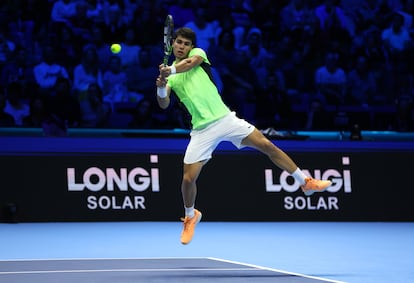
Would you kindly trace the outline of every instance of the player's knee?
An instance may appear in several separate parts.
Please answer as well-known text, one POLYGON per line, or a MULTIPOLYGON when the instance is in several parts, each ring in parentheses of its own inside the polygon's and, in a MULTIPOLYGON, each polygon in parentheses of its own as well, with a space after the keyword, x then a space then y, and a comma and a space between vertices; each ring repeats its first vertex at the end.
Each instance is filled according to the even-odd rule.
POLYGON ((188 185, 193 184, 196 182, 196 177, 191 175, 192 174, 184 174, 183 177, 182 181, 184 185, 188 185))

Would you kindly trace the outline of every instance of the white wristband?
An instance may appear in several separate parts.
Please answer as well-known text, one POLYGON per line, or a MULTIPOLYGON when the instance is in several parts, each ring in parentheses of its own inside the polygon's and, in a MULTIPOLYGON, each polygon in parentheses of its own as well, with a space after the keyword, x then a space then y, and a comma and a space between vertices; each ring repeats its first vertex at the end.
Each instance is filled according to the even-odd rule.
POLYGON ((157 87, 157 94, 160 98, 164 98, 167 97, 167 92, 166 87, 157 87))
POLYGON ((171 65, 170 68, 171 74, 175 74, 176 73, 176 69, 175 65, 171 65))

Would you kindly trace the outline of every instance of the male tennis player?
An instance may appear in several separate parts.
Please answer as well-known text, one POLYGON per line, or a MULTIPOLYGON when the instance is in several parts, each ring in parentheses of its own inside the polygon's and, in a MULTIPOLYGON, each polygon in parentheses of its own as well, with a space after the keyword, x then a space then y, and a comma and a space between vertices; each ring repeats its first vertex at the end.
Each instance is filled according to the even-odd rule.
POLYGON ((184 225, 181 237, 181 244, 188 244, 192 240, 195 228, 202 216, 201 212, 194 208, 197 191, 197 179, 204 165, 212 157, 212 153, 221 141, 230 141, 238 148, 249 146, 267 155, 273 163, 281 169, 285 170, 301 183, 301 188, 306 195, 310 195, 316 192, 321 192, 331 185, 331 181, 317 180, 307 176, 303 173, 289 156, 276 146, 251 124, 240 118, 225 105, 216 87, 205 70, 201 65, 205 63, 210 64, 204 50, 196 47, 196 35, 193 30, 185 27, 176 30, 173 39, 173 53, 176 61, 170 66, 159 65, 160 75, 156 80, 158 105, 164 110, 170 105, 170 94, 172 89, 191 115, 192 128, 190 141, 185 152, 182 183, 181 188, 185 211, 185 216, 182 220, 184 225))

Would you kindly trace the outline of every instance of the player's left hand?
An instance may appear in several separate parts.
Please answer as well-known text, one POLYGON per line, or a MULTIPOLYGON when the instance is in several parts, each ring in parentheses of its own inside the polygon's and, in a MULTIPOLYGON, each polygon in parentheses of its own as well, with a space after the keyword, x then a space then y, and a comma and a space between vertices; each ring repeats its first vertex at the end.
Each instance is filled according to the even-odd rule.
POLYGON ((156 80, 156 86, 159 87, 165 87, 167 83, 168 80, 166 79, 167 78, 160 75, 156 80))

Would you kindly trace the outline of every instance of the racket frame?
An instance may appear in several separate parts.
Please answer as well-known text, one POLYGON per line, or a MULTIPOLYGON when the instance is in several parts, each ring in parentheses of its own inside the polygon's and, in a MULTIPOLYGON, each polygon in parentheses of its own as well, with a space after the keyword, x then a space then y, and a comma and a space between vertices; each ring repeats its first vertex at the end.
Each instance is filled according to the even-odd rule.
POLYGON ((163 43, 164 55, 163 62, 164 66, 167 66, 168 64, 169 59, 172 53, 172 43, 173 39, 174 23, 172 15, 167 15, 164 26, 163 43))

